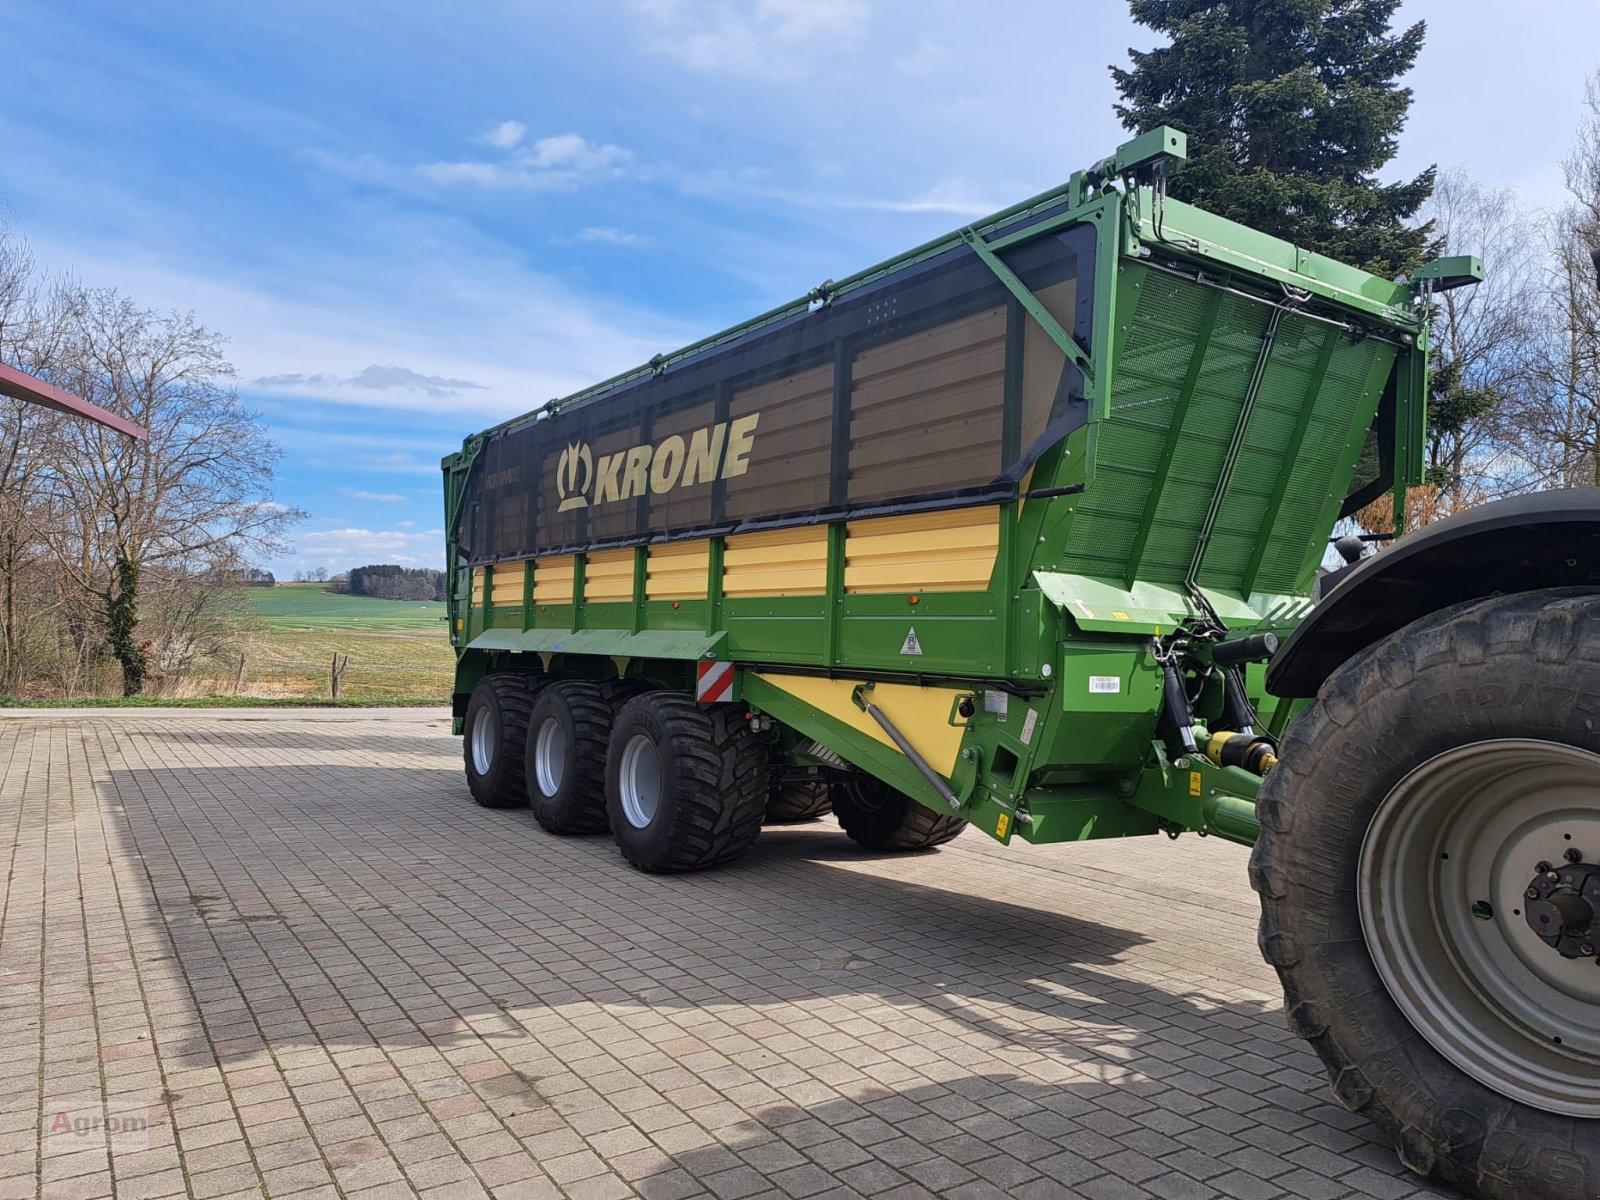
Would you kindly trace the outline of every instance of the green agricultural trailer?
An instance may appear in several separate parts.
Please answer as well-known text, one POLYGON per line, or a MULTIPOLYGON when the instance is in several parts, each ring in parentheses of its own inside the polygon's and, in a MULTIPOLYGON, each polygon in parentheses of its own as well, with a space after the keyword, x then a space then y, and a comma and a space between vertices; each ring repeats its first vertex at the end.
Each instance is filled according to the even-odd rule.
POLYGON ((834 813, 847 835, 871 851, 923 850, 971 828, 1006 844, 1192 833, 1252 845, 1263 954, 1282 976, 1289 1024, 1322 1056, 1338 1100, 1382 1126, 1407 1166, 1485 1198, 1600 1197, 1600 495, 1583 490, 1520 498, 1440 523, 1330 573, 1322 565, 1342 519, 1421 481, 1429 314, 1435 294, 1481 278, 1475 259, 1446 258, 1392 283, 1167 198, 1166 180, 1185 158, 1185 135, 1163 127, 1139 137, 1063 186, 645 366, 470 438, 444 464, 452 638, 459 653, 454 712, 472 797, 486 807, 524 806, 552 834, 610 833, 628 863, 650 872, 688 871, 727 862, 750 848, 765 822, 834 813))

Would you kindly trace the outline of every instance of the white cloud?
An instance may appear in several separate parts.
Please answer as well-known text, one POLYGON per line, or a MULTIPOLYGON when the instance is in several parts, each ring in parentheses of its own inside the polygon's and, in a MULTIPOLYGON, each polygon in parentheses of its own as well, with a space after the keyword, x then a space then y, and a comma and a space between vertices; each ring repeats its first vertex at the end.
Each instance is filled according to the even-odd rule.
POLYGON ((522 135, 519 131, 515 139, 506 144, 490 143, 508 151, 504 158, 493 161, 471 160, 438 162, 417 166, 416 171, 422 178, 439 185, 469 185, 490 188, 515 188, 544 191, 571 190, 583 184, 621 175, 634 157, 631 150, 609 143, 596 143, 572 132, 538 139, 530 145, 521 145, 522 135))
POLYGON ((910 51, 892 60, 893 68, 902 73, 916 78, 932 75, 955 59, 951 52, 945 45, 924 38, 910 51))
POLYGON ((614 145, 597 145, 576 134, 565 134, 539 139, 529 151, 518 155, 518 161, 537 169, 568 169, 582 171, 604 170, 622 165, 632 158, 631 152, 614 145))
POLYGON ((857 48, 865 36, 871 15, 866 0, 757 0, 754 5, 738 0, 633 0, 633 6, 648 26, 646 47, 688 70, 763 79, 804 77, 820 58, 836 59, 841 51, 857 48))
POLYGON ((990 195, 987 189, 959 179, 945 180, 910 198, 889 198, 771 186, 726 172, 714 172, 681 180, 682 190, 688 195, 733 196, 785 204, 798 208, 843 211, 913 214, 942 214, 964 218, 986 216, 1002 209, 1013 200, 990 195))
POLYGON ((300 247, 245 266, 176 250, 158 257, 142 247, 161 244, 158 235, 117 237, 112 243, 32 237, 34 253, 48 270, 71 271, 93 286, 115 286, 150 307, 197 311, 211 328, 230 336, 229 354, 242 381, 240 389, 266 413, 282 445, 305 457, 325 455, 340 469, 375 471, 382 464, 360 460, 367 452, 417 451, 400 473, 437 476, 439 454, 459 448, 462 435, 670 351, 708 332, 707 326, 619 300, 587 296, 563 280, 529 267, 503 242, 447 215, 398 215, 385 210, 312 253, 300 247), (359 435, 301 426, 304 414, 318 411, 306 400, 377 413, 427 415, 440 434, 431 437, 409 417, 398 423, 377 421, 359 435))
POLYGON ((309 532, 298 537, 294 551, 285 565, 289 570, 321 566, 335 572, 366 564, 381 562, 409 566, 443 566, 445 531, 438 529, 417 531, 413 529, 371 529, 360 527, 348 527, 309 532))
POLYGON ((458 395, 463 390, 484 390, 484 385, 471 381, 421 373, 404 367, 389 365, 370 365, 353 374, 321 373, 314 374, 292 373, 258 377, 250 381, 251 385, 265 391, 317 391, 324 388, 355 388, 384 392, 418 392, 435 399, 458 395))
POLYGON ((957 216, 985 216, 1004 208, 1008 202, 986 196, 982 190, 960 181, 951 180, 939 183, 918 197, 906 200, 876 201, 872 200, 846 201, 845 206, 871 211, 882 211, 900 213, 939 213, 957 216))
POLYGON ((377 492, 347 488, 340 488, 341 492, 358 500, 385 503, 403 503, 411 499, 406 494, 396 493, 377 492))
POLYGON ((649 244, 649 240, 640 234, 614 227, 588 227, 583 229, 573 238, 567 240, 583 243, 608 245, 620 247, 641 247, 649 244))
POLYGON ((479 138, 483 142, 500 150, 509 150, 521 142, 526 133, 526 127, 521 123, 514 120, 505 120, 494 126, 479 138))

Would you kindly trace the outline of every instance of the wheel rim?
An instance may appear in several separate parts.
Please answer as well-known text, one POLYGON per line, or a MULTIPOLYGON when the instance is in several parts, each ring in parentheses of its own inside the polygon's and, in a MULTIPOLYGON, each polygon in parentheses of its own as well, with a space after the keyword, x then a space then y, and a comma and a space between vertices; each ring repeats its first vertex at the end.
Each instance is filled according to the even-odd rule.
POLYGON ((546 720, 540 727, 535 744, 535 772, 538 785, 543 795, 548 797, 556 795, 564 777, 567 742, 565 732, 558 720, 552 717, 546 720))
MULTIPOLYGON (((1392 997, 1418 1031, 1455 1066, 1505 1096, 1545 1111, 1589 1118, 1600 1117, 1600 964, 1594 954, 1600 926, 1575 915, 1567 945, 1577 957, 1566 957, 1535 932, 1530 922, 1547 921, 1528 898, 1573 876, 1600 909, 1600 874, 1594 864, 1600 861, 1600 755, 1557 743, 1507 738, 1460 747, 1428 760, 1399 783, 1382 804, 1363 842, 1357 893, 1367 946, 1392 997), (1569 851, 1584 856, 1576 867, 1566 857, 1569 851)), ((1560 901, 1581 909, 1578 895, 1562 895, 1560 901)))
POLYGON ((493 764, 498 736, 498 718, 491 708, 486 707, 479 710, 473 724, 471 739, 471 750, 474 769, 479 776, 487 775, 493 764))
POLYGON ((624 748, 619 770, 619 791, 625 817, 634 828, 646 828, 653 822, 659 810, 661 791, 661 766, 658 752, 651 738, 644 734, 635 734, 624 748))

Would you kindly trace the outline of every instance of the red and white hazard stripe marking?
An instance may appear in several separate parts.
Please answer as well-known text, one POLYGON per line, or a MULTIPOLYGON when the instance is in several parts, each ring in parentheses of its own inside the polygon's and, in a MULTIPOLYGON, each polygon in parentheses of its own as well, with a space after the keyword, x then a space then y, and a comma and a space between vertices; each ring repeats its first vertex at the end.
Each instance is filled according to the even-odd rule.
POLYGON ((702 661, 697 664, 697 701, 709 703, 728 700, 731 695, 734 678, 734 668, 732 662, 716 662, 702 661))

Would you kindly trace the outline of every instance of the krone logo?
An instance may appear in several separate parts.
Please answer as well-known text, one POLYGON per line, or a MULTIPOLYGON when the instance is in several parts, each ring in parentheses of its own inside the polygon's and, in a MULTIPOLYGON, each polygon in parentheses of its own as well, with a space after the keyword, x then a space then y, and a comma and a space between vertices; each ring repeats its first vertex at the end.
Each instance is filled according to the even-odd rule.
POLYGON ((588 443, 569 442, 557 459, 554 482, 560 500, 558 512, 631 499, 651 493, 664 494, 676 488, 739 477, 747 473, 760 413, 756 413, 692 431, 688 436, 673 434, 653 443, 640 444, 596 459, 588 443))
POLYGON ((585 443, 570 443, 562 452, 559 458, 556 473, 556 486, 560 501, 558 511, 565 511, 586 506, 587 502, 584 495, 592 482, 593 470, 593 458, 591 448, 585 443))

